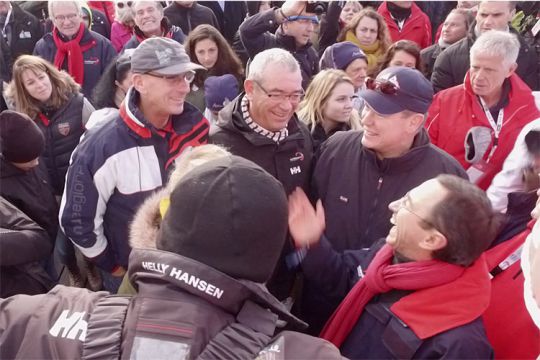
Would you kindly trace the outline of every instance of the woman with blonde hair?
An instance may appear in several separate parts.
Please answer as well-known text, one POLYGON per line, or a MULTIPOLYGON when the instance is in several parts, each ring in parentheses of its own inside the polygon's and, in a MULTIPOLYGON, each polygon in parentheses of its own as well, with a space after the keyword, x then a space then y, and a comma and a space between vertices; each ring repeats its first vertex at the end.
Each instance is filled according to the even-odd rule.
POLYGON ((376 73, 378 69, 378 65, 380 61, 384 56, 391 43, 389 32, 386 23, 381 15, 371 8, 365 8, 358 13, 342 30, 337 39, 338 42, 349 41, 361 48, 366 55, 368 60, 368 73, 370 76, 376 73))
POLYGON ((353 108, 353 100, 355 96, 355 92, 352 80, 342 70, 328 69, 320 72, 313 78, 307 89, 306 94, 303 100, 300 104, 297 113, 298 117, 310 127, 313 139, 315 150, 329 137, 338 131, 356 130, 360 128, 360 124, 358 112, 353 108))
MULTIPOLYGON (((85 124, 93 111, 93 107, 81 92, 81 88, 67 72, 57 70, 55 66, 38 56, 22 55, 13 63, 12 79, 6 90, 6 95, 14 104, 16 111, 26 114, 36 123, 44 135, 45 139, 45 150, 42 155, 55 196, 60 199, 63 193, 65 181, 71 155, 85 129, 85 124)), ((83 282, 77 266, 72 244, 64 237, 60 245, 58 236, 57 241, 57 248, 65 253, 60 253, 61 260, 68 268, 70 275, 70 284, 77 286, 82 286, 83 282)))

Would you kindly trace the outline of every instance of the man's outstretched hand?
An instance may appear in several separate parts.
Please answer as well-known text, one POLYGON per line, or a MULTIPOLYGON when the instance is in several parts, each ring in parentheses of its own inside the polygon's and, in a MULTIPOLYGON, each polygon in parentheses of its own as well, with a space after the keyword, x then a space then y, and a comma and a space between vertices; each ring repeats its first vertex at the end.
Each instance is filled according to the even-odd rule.
POLYGON ((318 243, 325 229, 325 220, 324 209, 321 200, 317 200, 316 209, 312 206, 304 191, 298 187, 289 195, 289 216, 288 220, 290 233, 297 247, 309 247, 318 243))

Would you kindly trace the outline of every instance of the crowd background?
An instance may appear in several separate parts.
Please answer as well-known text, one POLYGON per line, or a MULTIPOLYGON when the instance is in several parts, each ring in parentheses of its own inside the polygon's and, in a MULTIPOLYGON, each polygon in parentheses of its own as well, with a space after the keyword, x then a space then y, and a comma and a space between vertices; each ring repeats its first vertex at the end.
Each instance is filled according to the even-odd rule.
MULTIPOLYGON (((532 358, 540 354, 538 323, 540 286, 533 274, 540 264, 538 217, 540 178, 540 4, 534 1, 345 1, 311 2, 289 1, 0 1, 0 142, 0 228, 0 297, 44 294, 57 284, 123 294, 137 294, 135 270, 130 270, 132 250, 157 248, 192 258, 233 277, 260 283, 289 311, 311 325, 305 332, 325 338, 348 357, 442 357, 438 343, 448 357, 532 358), (208 159, 227 157, 231 154, 252 161, 278 180, 297 222, 289 222, 289 231, 280 228, 279 216, 253 230, 261 243, 282 237, 274 265, 256 261, 248 242, 237 244, 245 269, 223 263, 239 261, 215 240, 206 245, 160 246, 164 203, 184 175, 174 175, 178 167, 188 172, 208 159), (492 278, 483 293, 466 293, 482 302, 465 311, 468 321, 436 318, 449 326, 422 337, 414 325, 415 345, 402 346, 379 337, 407 338, 408 333, 381 315, 374 305, 386 309, 419 288, 391 288, 392 292, 371 290, 373 298, 356 324, 337 326, 352 312, 350 302, 357 301, 367 263, 383 264, 383 237, 394 249, 405 250, 391 241, 400 218, 404 208, 420 219, 420 229, 441 229, 430 248, 433 258, 472 270, 484 263, 492 278), (411 210, 411 198, 419 197, 424 204, 437 201, 418 194, 432 191, 434 178, 455 198, 461 190, 476 201, 468 205, 469 214, 449 205, 446 213, 433 204, 428 221, 411 210), (33 232, 24 243, 3 234, 17 231, 33 232), (468 180, 474 189, 445 177, 445 173, 468 180), (461 349, 454 343, 463 336, 473 339, 461 349), (459 253, 469 237, 472 245, 466 255, 459 253), (451 248, 452 238, 462 238, 463 244, 451 248), (197 146, 208 149, 186 157, 197 146), (441 232, 446 239, 443 246, 436 242, 441 232), (440 219, 461 218, 461 224, 440 219), (455 253, 441 255, 445 246, 455 253)), ((193 216, 199 211, 186 202, 179 216, 209 230, 200 236, 215 238, 219 232, 193 216)), ((393 261, 414 263, 425 258, 414 254, 393 261)), ((223 243, 233 238, 224 227, 223 243)), ((243 191, 249 191, 250 181, 242 181, 243 191)), ((201 207, 213 219, 211 207, 201 207)))

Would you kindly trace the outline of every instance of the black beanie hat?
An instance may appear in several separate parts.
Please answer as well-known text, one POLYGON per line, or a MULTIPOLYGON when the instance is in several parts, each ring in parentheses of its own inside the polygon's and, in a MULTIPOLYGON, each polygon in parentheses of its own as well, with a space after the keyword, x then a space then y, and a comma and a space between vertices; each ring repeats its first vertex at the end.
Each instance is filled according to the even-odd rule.
POLYGON ((45 140, 41 131, 34 121, 24 114, 9 110, 6 110, 0 113, 0 139, 1 153, 6 161, 14 163, 25 163, 33 160, 39 157, 43 152, 45 144, 45 140))
POLYGON ((157 239, 157 248, 191 258, 214 268, 234 278, 245 279, 261 283, 266 281, 270 278, 283 247, 287 235, 288 221, 287 199, 281 183, 253 162, 236 156, 229 156, 211 161, 194 169, 178 182, 170 196, 170 205, 164 217, 157 239))

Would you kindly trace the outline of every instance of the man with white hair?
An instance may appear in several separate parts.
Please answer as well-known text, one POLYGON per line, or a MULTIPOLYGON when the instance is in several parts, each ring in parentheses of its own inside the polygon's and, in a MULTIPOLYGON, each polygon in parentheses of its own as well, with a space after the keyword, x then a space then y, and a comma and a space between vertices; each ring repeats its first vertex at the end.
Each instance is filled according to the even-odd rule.
MULTIPOLYGON (((295 115, 295 111, 304 94, 302 87, 302 77, 299 64, 288 51, 278 48, 273 48, 261 52, 253 58, 244 85, 245 93, 240 94, 237 98, 220 111, 216 127, 211 129, 210 142, 215 144, 222 145, 235 155, 241 156, 254 162, 278 179, 283 185, 286 192, 290 193, 297 187, 301 187, 308 192, 313 151, 312 139, 309 130, 295 115)), ((287 242, 274 274, 268 285, 270 290, 280 301, 289 297, 294 278, 294 248, 291 243, 287 242)))
POLYGON ((159 1, 134 1, 131 7, 135 24, 134 33, 131 39, 125 44, 124 49, 136 48, 142 41, 151 37, 166 37, 175 40, 182 45, 185 39, 185 35, 180 27, 171 25, 169 21, 164 15, 164 11, 163 7, 159 1))
POLYGON ((81 5, 76 1, 49 1, 48 6, 49 16, 54 25, 52 32, 45 34, 37 43, 34 49, 34 54, 39 56, 52 63, 60 70, 66 70, 82 88, 84 95, 88 97, 91 93, 105 69, 117 54, 109 40, 97 33, 87 29, 83 23, 81 5))
POLYGON ((536 107, 531 90, 515 72, 518 66, 517 61, 520 45, 516 36, 507 32, 493 30, 480 35, 470 50, 471 64, 470 69, 465 78, 464 85, 459 85, 441 92, 436 96, 429 110, 426 125, 432 142, 458 160, 467 171, 471 180, 484 190, 488 188, 493 178, 501 169, 504 161, 510 152, 517 137, 523 126, 540 116, 540 112, 536 107))
POLYGON ((471 26, 468 36, 455 43, 450 46, 438 56, 433 67, 433 72, 431 78, 435 91, 443 90, 463 83, 465 75, 469 68, 470 63, 469 54, 471 47, 480 35, 490 30, 495 30, 502 31, 516 35, 519 42, 519 55, 517 61, 518 66, 516 71, 520 78, 524 80, 531 89, 538 90, 540 85, 537 70, 537 58, 534 50, 530 48, 526 42, 509 24, 515 14, 515 2, 511 1, 482 1, 479 5, 475 23, 471 26))

